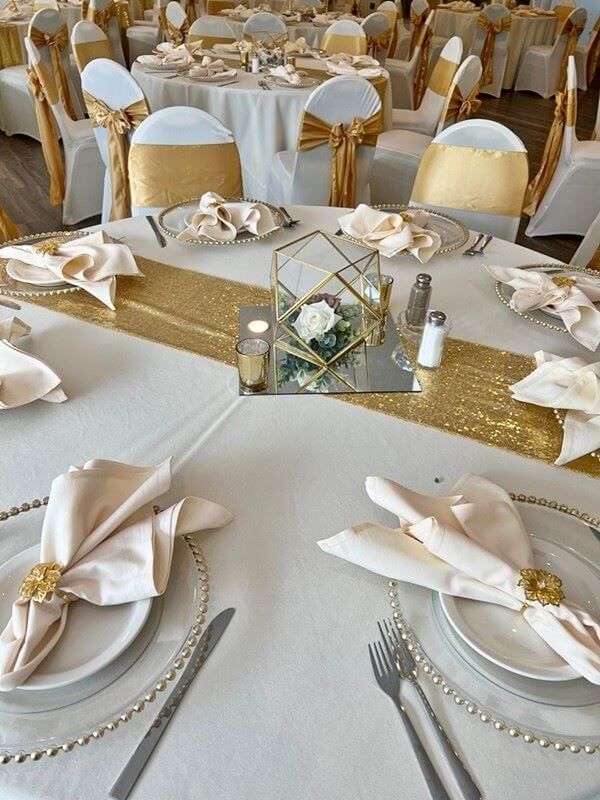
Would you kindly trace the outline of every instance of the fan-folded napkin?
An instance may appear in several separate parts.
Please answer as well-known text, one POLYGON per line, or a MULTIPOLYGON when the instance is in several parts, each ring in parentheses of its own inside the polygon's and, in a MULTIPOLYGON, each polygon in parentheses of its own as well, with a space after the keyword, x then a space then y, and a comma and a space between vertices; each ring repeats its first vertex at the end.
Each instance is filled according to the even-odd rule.
POLYGON ((371 500, 399 518, 400 529, 391 529, 375 523, 363 523, 318 543, 322 550, 387 577, 420 585, 442 593, 500 605, 518 612, 524 606, 523 617, 536 633, 577 672, 595 684, 600 684, 600 626, 585 610, 568 601, 568 597, 557 606, 527 600, 519 583, 521 570, 535 567, 530 539, 513 501, 502 488, 479 476, 465 475, 454 488, 455 495, 447 497, 432 497, 411 491, 392 481, 375 477, 366 478, 366 489, 371 500))
MULTIPOLYGON (((53 481, 41 534, 40 563, 56 563, 62 567, 58 587, 61 593, 99 605, 112 605, 136 601, 162 594, 166 587, 170 570, 175 537, 205 529, 222 527, 232 519, 231 513, 220 505, 195 497, 187 497, 155 515, 151 502, 170 489, 171 479, 170 459, 153 467, 138 467, 109 461, 93 460, 58 477, 53 481)), ((19 597, 13 604, 11 617, 0 638, 0 691, 9 691, 21 685, 58 643, 67 622, 69 603, 55 592, 41 601, 19 597)))
POLYGON ((537 367, 531 374, 509 388, 515 400, 550 408, 567 410, 563 426, 563 440, 560 454, 555 463, 560 466, 600 448, 600 363, 591 364, 579 357, 565 358, 538 350, 535 354, 537 367))
POLYGON ((343 232, 379 251, 384 257, 391 257, 406 249, 422 263, 426 263, 440 247, 441 241, 439 234, 425 228, 429 215, 426 211, 415 209, 405 214, 384 212, 362 204, 352 212, 339 218, 338 222, 343 232))
POLYGON ((142 275, 128 246, 106 241, 101 231, 81 238, 56 245, 54 249, 46 249, 44 245, 29 245, 9 246, 0 248, 0 257, 19 261, 23 263, 48 270, 58 278, 89 293, 113 310, 116 290, 116 276, 142 276, 142 275))
POLYGON ((273 230, 276 226, 273 216, 268 207, 261 203, 243 202, 229 202, 216 193, 206 192, 200 199, 198 210, 194 212, 184 230, 178 234, 178 238, 185 241, 196 239, 200 237, 211 239, 217 241, 233 241, 239 232, 248 231, 255 235, 263 235, 273 230))
POLYGON ((583 273, 573 272, 554 276, 535 270, 485 265, 492 277, 516 289, 510 299, 510 307, 520 313, 537 309, 544 309, 559 315, 572 336, 586 348, 595 351, 600 343, 600 310, 593 305, 600 301, 600 279, 583 273))

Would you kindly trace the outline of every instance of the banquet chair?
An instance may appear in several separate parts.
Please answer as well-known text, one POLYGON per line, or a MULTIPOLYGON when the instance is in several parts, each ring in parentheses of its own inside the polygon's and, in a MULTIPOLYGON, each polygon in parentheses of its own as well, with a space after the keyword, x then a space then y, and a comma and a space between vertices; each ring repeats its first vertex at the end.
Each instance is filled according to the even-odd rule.
POLYGON ((329 55, 333 55, 341 53, 352 55, 365 55, 367 52, 367 38, 364 30, 356 21, 343 19, 334 21, 326 30, 321 41, 321 49, 329 55))
POLYGON ((0 244, 4 244, 6 242, 20 237, 21 233, 18 227, 8 215, 2 206, 0 206, 0 244))
POLYGON ((558 31, 565 22, 577 5, 574 0, 561 0, 552 8, 558 19, 558 31))
POLYGON ((398 8, 393 0, 383 0, 376 9, 376 13, 384 14, 388 19, 391 29, 391 37, 389 49, 390 54, 394 52, 396 48, 398 39, 398 23, 399 15, 398 8))
POLYGON ((307 99, 299 128, 297 150, 276 153, 269 173, 267 191, 268 200, 279 205, 287 203, 352 207, 361 202, 369 202, 370 196, 369 184, 376 140, 382 124, 382 104, 378 92, 367 80, 353 76, 340 76, 326 81, 315 89, 307 99), (362 141, 357 142, 353 133, 359 125, 364 129, 362 141), (336 146, 330 145, 331 138, 337 139, 336 146))
POLYGON ((430 37, 433 15, 430 14, 426 19, 417 44, 409 61, 388 58, 385 65, 390 77, 393 105, 394 109, 414 109, 415 86, 419 75, 424 75, 427 70, 430 37))
POLYGON ((124 37, 124 48, 126 52, 127 60, 130 65, 134 63, 140 55, 146 55, 151 54, 158 44, 163 40, 163 28, 160 23, 160 16, 158 3, 152 1, 150 9, 143 8, 144 19, 140 20, 136 19, 131 22, 122 33, 124 37))
POLYGON ((99 58, 112 59, 112 49, 105 33, 94 23, 85 20, 81 20, 74 25, 71 37, 71 44, 75 62, 80 74, 90 61, 99 58))
POLYGON ((515 91, 532 91, 547 99, 564 86, 564 82, 566 75, 566 63, 569 56, 574 52, 578 37, 583 29, 587 18, 587 11, 583 8, 576 8, 569 16, 553 45, 533 45, 526 52, 520 67, 515 84, 515 91))
POLYGON ((433 13, 427 0, 412 0, 410 7, 410 27, 407 29, 403 24, 398 27, 398 40, 395 50, 390 50, 390 56, 402 60, 410 60, 422 37, 426 20, 433 13))
POLYGON ((237 6, 237 2, 234 0, 206 0, 206 11, 207 15, 217 15, 223 10, 232 9, 237 6))
POLYGON ((166 6, 164 15, 165 31, 167 39, 174 45, 179 45, 184 43, 187 37, 189 30, 189 25, 186 13, 178 2, 171 0, 166 6))
POLYGON ((590 32, 586 44, 577 44, 574 54, 577 68, 578 80, 578 88, 583 91, 586 91, 588 87, 593 81, 600 57, 600 15, 599 15, 593 28, 590 32))
POLYGON ((526 148, 521 140, 507 127, 486 119, 474 119, 456 123, 437 135, 424 154, 419 166, 410 201, 410 206, 424 206, 447 213, 463 222, 469 228, 510 241, 515 241, 520 221, 522 206, 528 179, 528 161, 526 148))
POLYGON ((100 213, 102 202, 102 185, 104 174, 104 166, 93 134, 91 122, 86 119, 72 120, 67 113, 58 93, 50 66, 49 58, 44 58, 43 49, 48 50, 48 44, 39 49, 30 37, 25 37, 25 44, 28 56, 31 86, 36 100, 36 110, 41 135, 43 155, 50 175, 50 205, 58 205, 62 202, 62 222, 71 225, 100 213), (64 168, 62 161, 56 128, 61 136, 64 154, 64 168))
POLYGON ((447 93, 455 76, 462 59, 463 43, 459 37, 452 37, 447 43, 438 60, 430 77, 420 105, 416 110, 399 108, 394 108, 392 115, 393 128, 415 131, 433 136, 443 111, 447 93))
POLYGON ((408 204, 420 161, 425 151, 437 134, 450 125, 470 117, 477 111, 480 104, 476 99, 483 66, 477 56, 468 56, 458 69, 447 93, 443 111, 434 132, 430 135, 410 130, 396 129, 385 131, 379 136, 375 152, 371 182, 372 202, 377 204, 392 203, 408 204))
POLYGON ((132 216, 155 214, 165 207, 212 191, 226 197, 242 197, 243 193, 239 154, 232 133, 208 113, 192 107, 177 106, 163 109, 152 114, 134 130, 129 151, 129 175, 132 216))
POLYGON ((105 33, 109 41, 112 51, 112 57, 122 65, 126 64, 123 47, 122 40, 121 28, 118 16, 118 12, 116 0, 90 0, 87 12, 87 20, 96 23, 105 33))
POLYGON ((589 227, 587 232, 573 256, 570 263, 574 265, 600 270, 600 211, 589 227))
POLYGON ((28 86, 27 69, 23 61, 23 54, 20 37, 16 26, 6 26, 3 31, 6 35, 6 42, 9 46, 3 50, 0 59, 0 130, 7 136, 18 134, 24 135, 39 141, 40 137, 35 110, 35 103, 28 86))
POLYGON ((190 28, 188 39, 191 43, 199 41, 203 41, 203 47, 207 49, 212 48, 214 44, 235 42, 236 38, 232 29, 225 19, 206 16, 197 19, 190 28))
POLYGON ((365 18, 361 25, 365 33, 367 40, 367 53, 372 57, 378 60, 381 65, 384 66, 390 49, 392 30, 390 26, 389 18, 385 14, 374 12, 365 18))
POLYGON ((511 13, 504 5, 492 4, 484 8, 479 15, 473 42, 470 53, 479 56, 482 62, 483 70, 480 92, 500 98, 508 57, 508 40, 511 23, 511 13))
POLYGON ((556 234, 584 234, 600 210, 600 141, 578 141, 576 133, 577 109, 577 75, 574 57, 570 56, 567 73, 567 91, 562 95, 557 95, 554 119, 547 140, 540 169, 528 189, 525 211, 531 218, 526 231, 526 236, 542 236, 556 234))
POLYGON ((105 169, 102 209, 102 223, 131 216, 127 157, 129 148, 129 141, 135 129, 149 114, 149 109, 143 92, 131 74, 121 65, 109 59, 99 58, 89 63, 82 74, 82 90, 98 147, 105 169))
POLYGON ((243 35, 244 39, 258 41, 267 41, 287 35, 286 30, 286 26, 283 20, 272 13, 268 12, 258 12, 245 21, 243 28, 243 35))

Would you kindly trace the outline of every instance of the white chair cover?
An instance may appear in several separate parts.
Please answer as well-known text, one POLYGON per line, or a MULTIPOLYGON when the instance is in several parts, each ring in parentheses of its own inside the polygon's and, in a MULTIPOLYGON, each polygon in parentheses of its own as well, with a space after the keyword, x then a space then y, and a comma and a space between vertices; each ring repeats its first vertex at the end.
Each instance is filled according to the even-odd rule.
POLYGON ((395 52, 389 54, 391 57, 401 60, 408 60, 410 45, 414 29, 414 19, 429 13, 430 9, 428 0, 412 0, 410 7, 409 27, 406 27, 406 23, 402 20, 402 15, 399 13, 398 36, 398 40, 395 52))
POLYGON ((367 44, 365 31, 357 22, 347 19, 334 21, 326 30, 321 41, 321 48, 330 55, 347 52, 355 55, 367 53, 367 44))
POLYGON ((207 38, 213 42, 215 38, 225 40, 236 41, 234 31, 225 19, 211 16, 203 16, 194 21, 190 28, 189 35, 189 41, 192 42, 207 38))
POLYGON ((600 212, 591 224, 581 243, 570 262, 571 264, 581 266, 590 266, 600 270, 600 212))
POLYGON ((273 37, 278 37, 286 34, 286 26, 282 19, 269 12, 258 12, 252 16, 244 23, 243 32, 245 38, 260 40, 265 39, 267 41, 273 37))
POLYGON ((385 14, 374 12, 363 21, 361 26, 363 29, 367 38, 367 50, 368 54, 377 59, 382 66, 385 64, 390 48, 392 31, 389 19, 385 14))
POLYGON ((578 78, 578 88, 583 91, 587 91, 589 81, 593 80, 595 69, 598 63, 598 57, 600 54, 600 14, 589 34, 585 44, 577 44, 574 55, 576 62, 578 78))
MULTIPOLYGON (((414 109, 414 91, 416 78, 422 55, 422 46, 417 45, 410 60, 406 61, 394 58, 388 58, 385 65, 390 75, 393 104, 394 109, 414 109)), ((432 25, 433 15, 430 13, 424 24, 424 36, 428 36, 432 25)))
MULTIPOLYGON (((125 59, 123 51, 119 21, 116 16, 111 16, 108 20, 106 27, 106 34, 110 42, 113 54, 113 58, 121 64, 125 65, 125 59)), ((94 22, 98 22, 96 15, 98 11, 101 15, 115 0, 90 0, 87 15, 88 20, 94 22)), ((99 27, 103 27, 101 23, 99 27)))
POLYGON ((99 26, 87 20, 81 20, 75 24, 71 36, 71 45, 75 62, 80 74, 91 60, 98 58, 112 58, 112 49, 106 35, 99 26))
MULTIPOLYGON (((503 30, 495 34, 493 56, 493 78, 492 83, 480 87, 480 93, 500 97, 502 90, 502 86, 508 58, 508 48, 509 30, 503 30)), ((497 23, 506 18, 510 18, 510 11, 503 5, 497 3, 485 7, 481 13, 490 23, 497 23)), ((470 53, 480 57, 486 38, 486 31, 479 24, 476 28, 473 42, 470 53)))
MULTIPOLYGON (((20 40, 17 29, 13 28, 12 33, 17 35, 19 43, 19 49, 14 55, 13 60, 4 62, 0 59, 0 130, 9 136, 16 134, 21 134, 39 141, 40 137, 35 110, 34 100, 29 89, 25 64, 21 63, 20 40)), ((4 8, 12 0, 2 0, 0 8, 4 8)))

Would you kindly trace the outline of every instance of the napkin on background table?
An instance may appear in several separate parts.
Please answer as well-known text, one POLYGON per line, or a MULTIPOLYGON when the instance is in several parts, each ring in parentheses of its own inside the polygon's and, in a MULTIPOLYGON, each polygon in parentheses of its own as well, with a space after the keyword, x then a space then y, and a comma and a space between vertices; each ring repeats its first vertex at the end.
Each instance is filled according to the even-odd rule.
POLYGON ((30 327, 15 317, 0 320, 0 410, 18 407, 39 399, 56 403, 63 402, 67 398, 61 387, 60 379, 49 366, 39 359, 15 346, 20 339, 30 333, 30 327))
POLYGON ((489 273, 496 279, 516 289, 510 300, 510 307, 517 312, 525 312, 538 309, 546 309, 559 315, 572 336, 586 348, 595 351, 600 343, 600 310, 594 306, 594 302, 600 302, 600 279, 581 273, 565 271, 565 275, 558 276, 559 280, 565 277, 576 280, 575 285, 558 285, 549 274, 534 270, 484 265, 489 273))
POLYGON ((116 290, 116 276, 142 276, 129 247, 106 240, 102 232, 99 232, 58 245, 55 253, 42 252, 39 245, 29 245, 0 247, 0 258, 12 259, 33 266, 47 269, 60 279, 89 293, 113 310, 116 290))
POLYGON ((345 233, 361 241, 366 245, 378 250, 385 257, 391 257, 406 249, 422 263, 426 263, 441 246, 440 236, 435 231, 426 229, 429 213, 418 208, 402 214, 377 210, 365 204, 361 204, 352 212, 339 218, 338 223, 345 233), (404 216, 410 216, 410 220, 405 219, 404 216))
POLYGON ((229 202, 216 193, 208 192, 201 196, 197 211, 193 214, 186 228, 177 237, 184 241, 192 240, 203 237, 217 241, 233 241, 239 232, 248 231, 255 235, 264 235, 276 227, 275 221, 269 208, 261 203, 243 202, 229 202))
POLYGON ((413 583, 447 594, 500 605, 519 612, 525 602, 529 603, 522 616, 542 639, 581 675, 593 683, 600 684, 600 626, 586 611, 565 599, 559 606, 543 605, 536 601, 525 600, 523 589, 518 586, 520 571, 534 566, 531 542, 517 509, 509 496, 502 488, 479 476, 465 475, 454 488, 455 496, 433 497, 413 492, 392 481, 374 477, 366 478, 366 490, 373 502, 399 517, 400 527, 394 530, 375 523, 363 523, 317 543, 322 550, 392 579, 413 583))
POLYGON ((591 364, 579 357, 565 358, 539 350, 535 355, 537 367, 530 375, 509 387, 514 400, 551 408, 567 410, 564 421, 561 452, 555 463, 561 465, 594 451, 600 449, 600 362, 591 364))
MULTIPOLYGON (((157 514, 153 512, 152 501, 169 490, 171 482, 170 459, 157 466, 139 467, 102 460, 93 460, 80 467, 74 467, 53 481, 42 528, 39 562, 55 562, 63 567, 58 586, 60 591, 98 605, 112 605, 136 601, 161 594, 165 591, 170 571, 175 537, 206 529, 223 527, 233 518, 228 510, 217 504, 195 497, 187 497, 157 514)), ((69 604, 55 593, 41 603, 19 597, 13 604, 11 617, 0 637, 0 691, 9 691, 21 685, 59 642, 67 621, 69 604)))

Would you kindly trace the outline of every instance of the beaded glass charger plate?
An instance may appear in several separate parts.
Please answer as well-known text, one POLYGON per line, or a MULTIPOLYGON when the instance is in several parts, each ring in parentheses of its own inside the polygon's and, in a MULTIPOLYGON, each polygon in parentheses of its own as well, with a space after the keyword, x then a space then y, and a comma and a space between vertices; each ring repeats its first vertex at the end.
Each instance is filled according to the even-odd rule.
MULTIPOLYGON (((222 241, 200 236, 183 242, 196 245, 231 245, 247 243, 258 241, 270 236, 283 227, 285 220, 283 215, 279 208, 266 202, 248 199, 234 199, 228 198, 226 202, 240 202, 255 203, 265 208, 271 215, 273 222, 272 229, 263 234, 253 234, 248 231, 239 232, 234 240, 228 241, 222 241)), ((187 201, 170 206, 163 210, 157 217, 159 227, 165 234, 173 238, 178 238, 179 234, 186 228, 190 221, 192 214, 198 210, 200 198, 194 198, 187 201)))
MULTIPOLYGON (((186 663, 191 654, 191 650, 202 630, 208 605, 208 575, 202 552, 192 537, 176 539, 170 580, 164 595, 152 602, 149 614, 139 633, 120 655, 86 678, 58 688, 35 691, 16 690, 0 693, 0 764, 10 761, 20 762, 62 752, 69 752, 92 741, 117 728, 159 698, 186 663)), ((25 514, 19 514, 2 523, 2 555, 8 560, 39 541, 39 511, 25 514)), ((75 611, 76 601, 68 614, 75 611)))
MULTIPOLYGON (((55 276, 49 271, 29 267, 21 262, 0 257, 0 295, 21 297, 60 294, 79 291, 79 288, 62 281, 57 281, 55 276), (25 279, 32 269, 34 269, 33 277, 35 284, 23 279, 19 280, 19 275, 25 279), (38 280, 46 272, 46 280, 38 280)), ((3 246, 39 245, 50 240, 62 243, 81 238, 88 235, 88 231, 61 231, 59 232, 49 232, 26 236, 8 242, 3 246)))
POLYGON ((313 88, 321 83, 320 79, 301 75, 299 83, 291 83, 283 78, 270 76, 268 79, 271 83, 279 88, 294 89, 300 89, 313 88))
MULTIPOLYGON (((456 704, 495 728, 527 743, 537 742, 543 747, 554 747, 557 751, 594 752, 600 748, 600 687, 581 678, 565 681, 539 680, 517 674, 494 663, 477 652, 450 625, 436 593, 416 586, 389 581, 389 596, 396 624, 413 649, 422 680, 426 676, 444 694, 453 698, 456 704)), ((527 530, 533 535, 542 534, 545 544, 557 553, 562 551, 596 569, 599 561, 600 521, 574 509, 531 496, 513 495, 527 530)))

